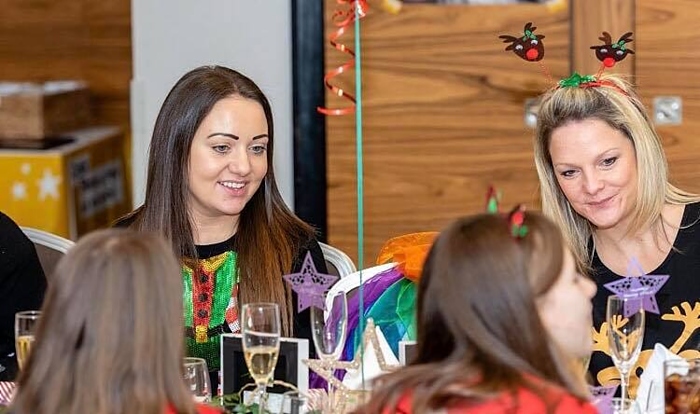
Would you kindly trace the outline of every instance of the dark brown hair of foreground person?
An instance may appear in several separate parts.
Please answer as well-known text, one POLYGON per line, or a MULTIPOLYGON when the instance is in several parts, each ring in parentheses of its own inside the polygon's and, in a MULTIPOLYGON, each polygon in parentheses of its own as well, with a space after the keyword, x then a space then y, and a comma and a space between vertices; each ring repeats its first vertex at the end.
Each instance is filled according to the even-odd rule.
POLYGON ((418 287, 417 312, 417 356, 408 366, 375 382, 373 396, 369 403, 357 412, 366 413, 393 412, 397 402, 405 393, 412 392, 413 412, 423 413, 457 404, 478 404, 504 391, 515 391, 523 386, 541 396, 542 379, 559 386, 585 401, 586 391, 582 376, 577 375, 570 360, 557 351, 550 341, 538 314, 535 299, 550 289, 559 276, 563 265, 563 239, 555 225, 537 213, 527 212, 524 220, 529 233, 522 239, 512 238, 507 219, 500 215, 486 214, 459 219, 440 234, 428 255, 418 287))
POLYGON ((195 412, 192 396, 185 386, 182 375, 182 364, 184 352, 183 331, 182 287, 180 267, 169 246, 160 236, 123 229, 99 230, 82 238, 59 263, 52 276, 34 345, 27 365, 21 374, 12 410, 12 414, 148 414, 163 413, 169 404, 179 414, 195 412))
POLYGON ((168 239, 179 258, 197 259, 197 255, 187 206, 189 161, 192 142, 197 129, 216 103, 225 98, 235 96, 254 101, 262 106, 268 126, 267 173, 262 184, 242 211, 238 223, 236 243, 232 248, 236 252, 240 277, 239 303, 272 302, 289 305, 280 307, 283 336, 292 336, 292 307, 291 293, 280 276, 291 272, 295 253, 314 235, 312 228, 295 216, 284 203, 276 184, 273 159, 274 130, 272 109, 266 96, 252 80, 238 72, 221 66, 203 66, 186 73, 172 88, 165 100, 156 121, 150 145, 145 204, 133 213, 134 226, 137 230, 158 232, 168 239))

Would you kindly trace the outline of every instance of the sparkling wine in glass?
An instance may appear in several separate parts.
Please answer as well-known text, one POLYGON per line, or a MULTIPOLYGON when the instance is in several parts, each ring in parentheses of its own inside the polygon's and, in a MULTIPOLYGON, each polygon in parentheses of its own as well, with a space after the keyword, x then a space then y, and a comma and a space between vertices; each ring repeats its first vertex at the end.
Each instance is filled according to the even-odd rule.
POLYGON ((280 340, 280 316, 278 304, 273 303, 253 303, 243 305, 241 315, 243 346, 245 360, 250 374, 256 384, 255 399, 259 407, 259 412, 264 412, 265 395, 266 387, 272 380, 278 357, 280 340))
POLYGON ((640 354, 644 335, 645 315, 641 299, 632 297, 623 297, 612 295, 607 298, 606 321, 608 325, 608 336, 612 359, 620 374, 621 382, 621 395, 623 399, 628 397, 628 390, 630 373, 640 354))
POLYGON ((15 333, 16 353, 18 364, 20 369, 25 366, 35 339, 35 334, 41 314, 41 311, 23 311, 15 313, 15 333))
MULTIPOLYGON (((318 357, 323 361, 330 362, 339 360, 341 354, 344 348, 346 337, 348 314, 346 293, 341 291, 324 298, 324 305, 325 309, 321 309, 314 307, 311 308, 311 317, 312 337, 318 357)), ((333 412, 333 399, 334 397, 333 388, 329 382, 328 387, 328 412, 333 412)), ((331 375, 334 375, 335 370, 331 368, 331 375)))

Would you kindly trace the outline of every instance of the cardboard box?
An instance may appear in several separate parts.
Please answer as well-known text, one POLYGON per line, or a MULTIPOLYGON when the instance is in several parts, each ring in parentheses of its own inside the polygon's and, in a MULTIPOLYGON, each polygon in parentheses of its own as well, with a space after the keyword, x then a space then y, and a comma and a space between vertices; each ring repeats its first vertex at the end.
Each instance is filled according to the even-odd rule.
POLYGON ((78 81, 55 81, 42 84, 26 83, 0 83, 0 139, 13 138, 41 139, 73 130, 86 127, 90 121, 90 95, 86 84, 78 81))
POLYGON ((81 235, 98 228, 108 227, 116 219, 131 210, 131 200, 127 184, 123 146, 124 134, 116 127, 98 127, 72 132, 59 139, 38 141, 30 140, 0 140, 0 209, 21 225, 41 229, 74 240, 81 235), (17 146, 25 147, 25 149, 11 148, 17 146))

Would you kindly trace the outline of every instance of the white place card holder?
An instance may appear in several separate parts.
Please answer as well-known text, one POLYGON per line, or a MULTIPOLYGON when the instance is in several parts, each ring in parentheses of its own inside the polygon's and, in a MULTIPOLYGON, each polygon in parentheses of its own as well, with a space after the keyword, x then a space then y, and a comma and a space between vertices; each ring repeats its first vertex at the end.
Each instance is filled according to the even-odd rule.
POLYGON ((399 361, 402 367, 404 366, 414 358, 416 354, 417 350, 417 345, 416 341, 402 340, 398 342, 399 348, 399 361))
MULTIPOLYGON (((289 383, 295 386, 302 392, 307 392, 309 383, 309 368, 301 361, 309 358, 309 343, 308 339, 281 337, 280 342, 280 350, 274 375, 274 379, 289 383)), ((235 394, 247 383, 252 383, 245 361, 241 334, 221 334, 221 388, 224 395, 235 394)), ((268 388, 268 393, 283 393, 290 390, 283 387, 276 386, 268 388)))

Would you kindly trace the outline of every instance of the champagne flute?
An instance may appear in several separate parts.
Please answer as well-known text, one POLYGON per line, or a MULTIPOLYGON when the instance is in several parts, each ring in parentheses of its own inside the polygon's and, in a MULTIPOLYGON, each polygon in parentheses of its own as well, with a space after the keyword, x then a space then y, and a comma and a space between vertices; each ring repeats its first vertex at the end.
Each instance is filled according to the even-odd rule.
MULTIPOLYGON (((324 309, 319 309, 313 306, 310 310, 311 318, 312 337, 318 357, 323 361, 328 363, 339 360, 345 344, 348 314, 347 305, 347 300, 345 292, 341 291, 329 298, 324 298, 324 309)), ((333 412, 333 386, 328 382, 328 412, 333 412)), ((331 375, 334 375, 335 369, 331 368, 331 375)))
POLYGON ((620 374, 621 380, 621 398, 624 399, 628 397, 629 376, 632 368, 635 364, 640 354, 644 335, 645 315, 640 298, 623 297, 612 295, 607 298, 606 321, 608 325, 608 336, 612 359, 620 374))
POLYGON ((41 314, 41 311, 22 311, 15 314, 15 331, 16 353, 19 368, 22 369, 28 360, 30 351, 35 339, 35 334, 41 314))
POLYGON ((256 383, 256 387, 254 400, 258 403, 260 413, 264 412, 266 386, 271 382, 277 362, 280 343, 280 316, 278 304, 273 303, 253 303, 243 305, 241 315, 243 346, 245 361, 251 376, 256 383))
POLYGON ((187 357, 184 360, 184 379, 196 402, 201 403, 210 403, 212 397, 209 373, 206 362, 203 358, 187 357))

